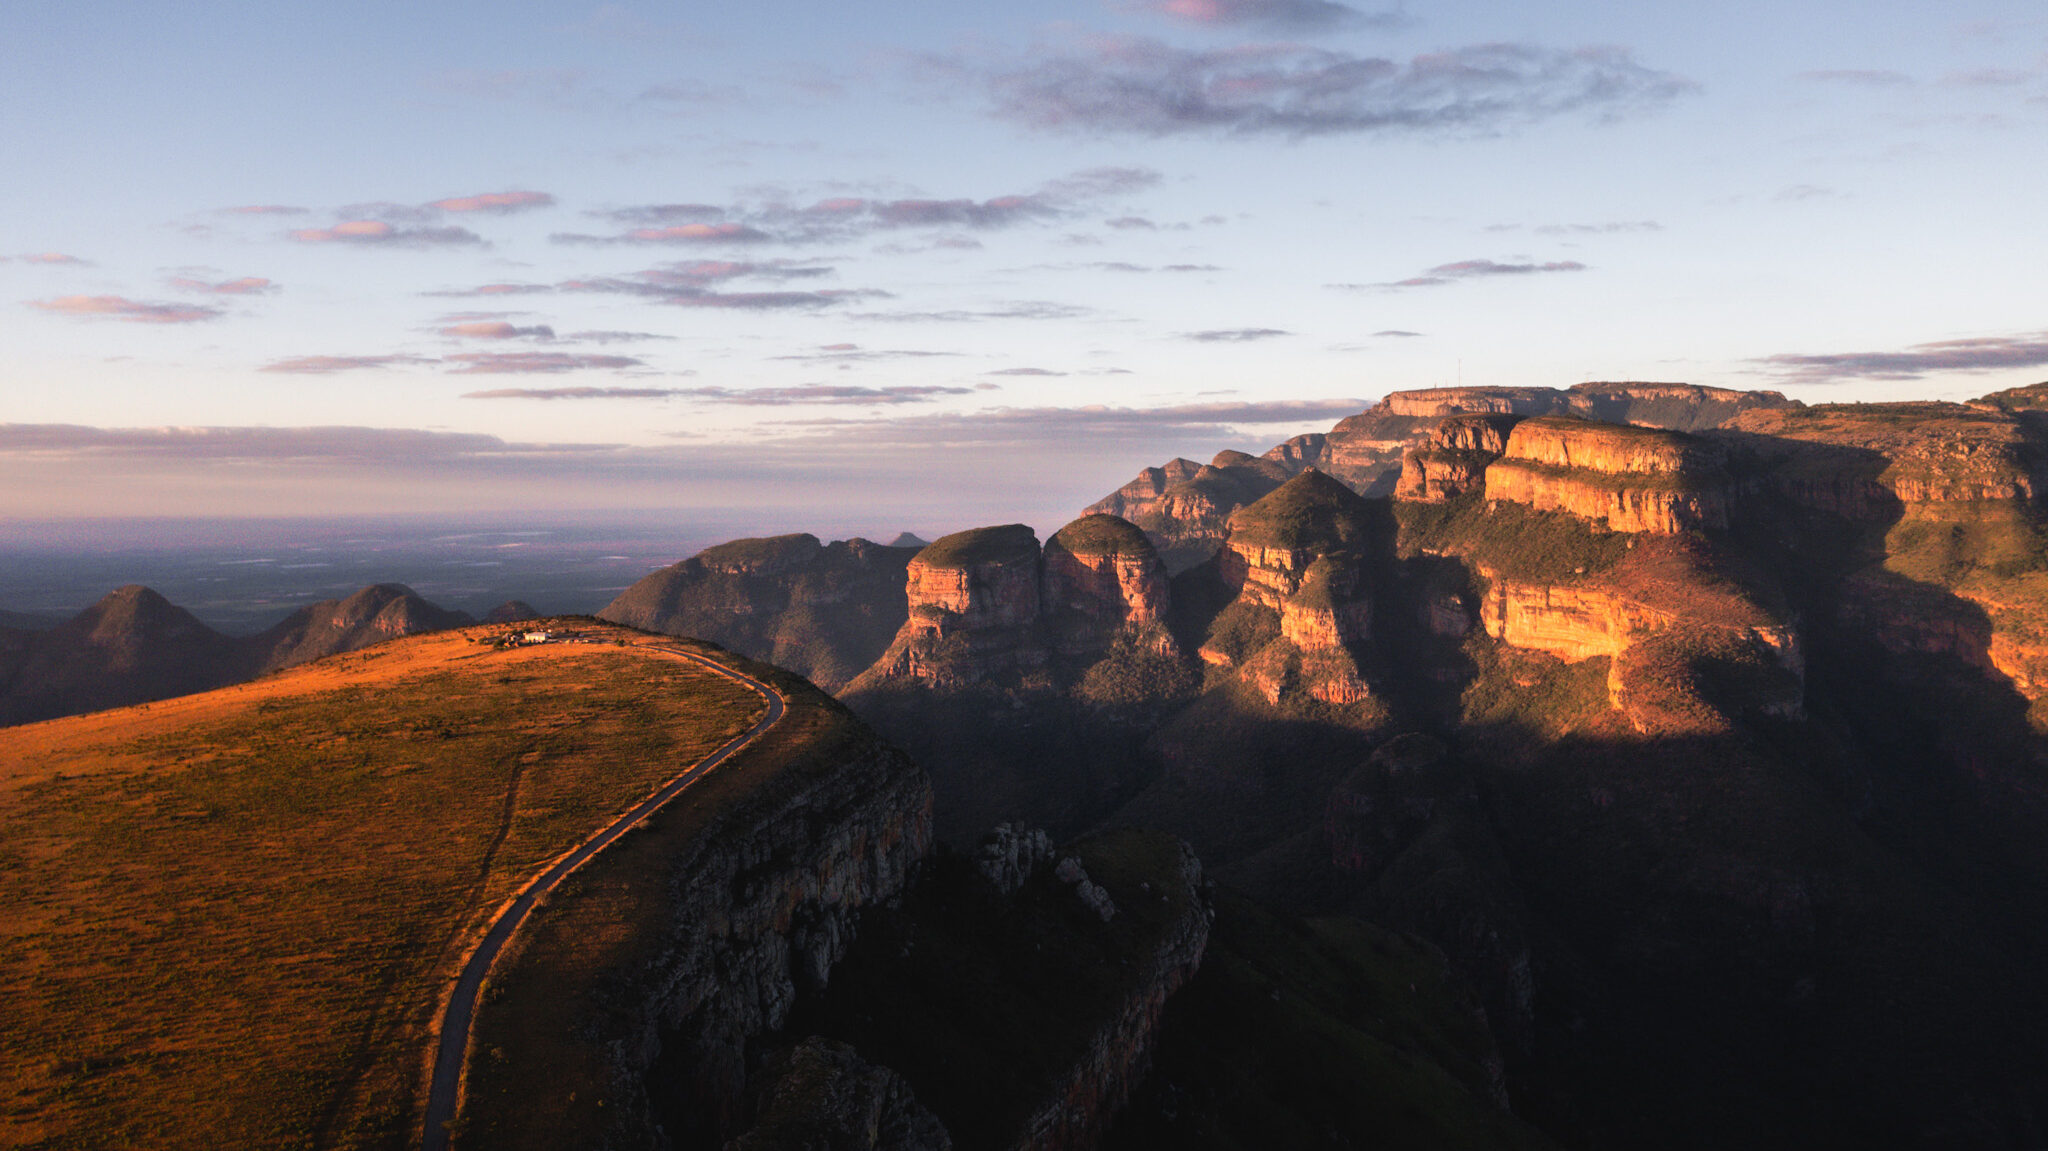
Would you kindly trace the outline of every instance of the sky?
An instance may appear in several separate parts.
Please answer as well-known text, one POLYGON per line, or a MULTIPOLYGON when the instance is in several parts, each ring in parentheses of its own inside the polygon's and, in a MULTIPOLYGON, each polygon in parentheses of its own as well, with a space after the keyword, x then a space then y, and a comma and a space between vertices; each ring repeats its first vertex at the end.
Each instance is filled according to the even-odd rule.
POLYGON ((1778 390, 1806 402, 1960 399, 2048 378, 2048 300, 2039 285, 2048 148, 2048 14, 2034 1, 1404 3, 1385 8, 1323 0, 1062 0, 1032 5, 955 2, 153 4, 74 0, 0 15, 0 523, 299 516, 706 517, 770 531, 845 524, 883 537, 1020 519, 1049 530, 1147 465, 1321 431, 1391 390, 1452 384, 1557 385, 1632 378, 1778 390))

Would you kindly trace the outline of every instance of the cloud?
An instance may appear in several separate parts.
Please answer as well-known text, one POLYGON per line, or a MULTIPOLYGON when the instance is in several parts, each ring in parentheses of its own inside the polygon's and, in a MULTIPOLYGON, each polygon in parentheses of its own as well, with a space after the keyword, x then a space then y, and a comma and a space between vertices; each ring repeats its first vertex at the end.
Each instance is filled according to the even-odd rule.
POLYGON ((221 214, 258 216, 284 216, 308 214, 308 210, 302 207, 269 204, 228 207, 219 210, 221 214))
POLYGON ((481 212, 496 214, 508 214, 528 210, 555 206, 557 200, 551 194, 529 191, 509 191, 448 198, 431 202, 429 206, 443 211, 460 213, 481 212))
POLYGON ((326 228, 296 229, 287 234, 294 240, 303 243, 331 243, 351 246, 415 248, 484 245, 482 237, 465 228, 454 226, 404 226, 377 219, 351 219, 326 228))
POLYGON ((1377 338, 1410 338, 1421 337, 1423 333, 1413 331, 1394 329, 1376 331, 1372 335, 1377 338))
POLYGON ((261 368, 263 372, 294 374, 330 374, 346 371, 439 363, 437 359, 407 354, 366 356, 340 355, 322 355, 297 357, 276 361, 261 368))
POLYGON ((1069 374, 1065 372, 1033 367, 1017 367, 1015 368, 995 369, 982 373, 986 375, 1018 377, 1062 377, 1069 374))
POLYGON ((421 296, 444 298, 468 298, 550 293, 555 290, 551 285, 535 284, 494 283, 463 289, 451 289, 423 292, 421 296))
MULTIPOLYGON (((755 203, 724 207, 700 204, 670 204, 627 207, 601 213, 601 217, 636 226, 611 236, 561 233, 550 238, 564 244, 673 244, 781 242, 806 243, 845 241, 883 232, 916 229, 996 230, 1072 217, 1093 201, 1134 193, 1159 183, 1160 174, 1147 168, 1107 166, 1083 170, 1046 182, 1034 191, 985 198, 881 198, 833 196, 803 204, 776 197, 755 203)), ((961 236, 937 241, 943 247, 978 247, 980 243, 961 236)))
POLYGON ((674 336, 654 333, 608 330, 588 330, 570 333, 561 338, 567 341, 603 344, 657 340, 675 340, 674 336))
POLYGON ((1517 44, 1481 45, 1420 56, 1405 62, 1288 45, 1249 45, 1213 51, 1189 50, 1144 38, 1112 38, 1076 54, 1043 54, 1020 66, 990 69, 941 60, 940 68, 978 83, 992 100, 991 114, 1042 129, 1160 136, 1181 133, 1269 134, 1294 137, 1391 131, 1491 135, 1522 125, 1577 112, 1607 119, 1662 106, 1695 86, 1670 73, 1642 66, 1622 49, 1598 47, 1560 50, 1517 44))
POLYGON ((91 266, 89 261, 65 253, 47 252, 24 254, 17 257, 23 262, 32 264, 58 266, 91 266))
POLYGON ((447 357, 448 361, 463 364, 451 374, 551 374, 590 369, 619 369, 644 366, 644 361, 636 357, 593 354, 550 352, 509 352, 505 353, 462 353, 447 357))
POLYGON ((1106 227, 1117 230, 1141 230, 1154 231, 1158 230, 1158 225, 1149 219, 1135 216, 1124 216, 1104 221, 1106 227))
POLYGON ((1913 380, 1938 372, 1974 373, 2012 369, 2037 368, 2048 364, 2048 331, 2028 335, 1973 338, 1917 344, 1900 351, 1817 354, 1779 354, 1755 360, 1791 383, 1822 384, 1861 379, 1882 380, 1913 380))
POLYGON ((849 318, 864 320, 923 323, 960 323, 1012 319, 1045 320, 1077 319, 1094 313, 1092 308, 1047 301, 1017 301, 979 310, 961 309, 922 312, 856 313, 849 318))
POLYGON ((495 340, 525 338, 552 340, 555 334, 549 325, 516 326, 505 321, 468 321, 454 324, 440 328, 439 333, 444 336, 463 339, 490 339, 495 340))
POLYGON ((1831 199, 1840 198, 1843 194, 1832 188, 1810 184, 1800 184, 1786 187, 1773 196, 1774 202, 1786 203, 1799 202, 1818 199, 1831 199))
POLYGON ((803 291, 722 292, 701 286, 701 281, 693 280, 688 273, 672 273, 658 270, 627 277, 606 277, 562 282, 558 287, 561 291, 625 294, 679 307, 766 311, 820 308, 860 299, 890 297, 890 293, 876 289, 830 289, 803 291))
POLYGON ((189 277, 174 277, 168 281, 171 285, 184 290, 207 294, 240 296, 273 294, 281 289, 279 285, 264 277, 246 276, 231 280, 211 282, 189 277))
POLYGON ((912 385, 882 387, 807 385, 802 386, 741 389, 710 386, 683 388, 615 388, 581 387, 540 389, 507 388, 466 393, 462 399, 532 399, 536 400, 682 398, 745 406, 837 405, 893 405, 930 402, 941 396, 972 394, 976 388, 912 385))
POLYGON ((341 459, 400 462, 481 454, 497 455, 536 452, 578 454, 611 451, 616 445, 586 444, 516 444, 485 434, 342 426, 286 428, 260 427, 177 427, 103 428, 74 425, 0 424, 0 454, 73 454, 123 456, 169 456, 223 460, 244 459, 341 459))
POLYGON ((1398 11, 1368 14, 1329 0, 1151 0, 1145 5, 1152 10, 1187 23, 1211 26, 1252 25, 1293 31, 1310 32, 1362 26, 1388 30, 1404 27, 1414 22, 1405 13, 1398 11))
POLYGON ((1654 221, 1627 221, 1592 224, 1554 224, 1537 226, 1533 231, 1539 235, 1586 235, 1639 233, 1661 231, 1662 225, 1654 221))
POLYGON ((823 345, 814 352, 778 355, 769 358, 780 361, 817 362, 845 364, 861 362, 943 357, 957 357, 961 353, 907 349, 865 349, 851 343, 823 345))
POLYGON ((1519 277, 1541 274, 1584 271, 1588 266, 1576 261, 1530 262, 1504 263, 1486 259, 1474 259, 1438 265, 1415 277, 1388 283, 1332 283, 1324 286, 1335 289, 1357 291, 1390 290, 1447 285, 1465 280, 1498 277, 1519 277))
POLYGON ((1908 86, 1914 83, 1912 77, 1896 71, 1847 69, 1810 71, 1800 74, 1800 79, 1817 82, 1845 84, 1866 87, 1889 87, 1908 86))
POLYGON ((53 299, 29 301, 29 306, 48 312, 85 317, 105 318, 140 323, 169 324, 198 322, 217 318, 224 313, 219 307, 172 302, 139 301, 117 296, 72 295, 53 299))
POLYGON ((1292 335, 1289 331, 1266 328, 1243 328, 1241 329, 1211 330, 1184 333, 1182 338, 1199 342, 1248 342, 1292 335))

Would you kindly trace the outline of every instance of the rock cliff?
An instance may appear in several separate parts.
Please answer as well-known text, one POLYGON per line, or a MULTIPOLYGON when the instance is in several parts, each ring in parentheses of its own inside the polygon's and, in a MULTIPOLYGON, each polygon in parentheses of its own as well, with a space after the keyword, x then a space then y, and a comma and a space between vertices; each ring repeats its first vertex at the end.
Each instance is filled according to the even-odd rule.
POLYGON ((1093 514, 1068 524, 1050 538, 1043 549, 1040 601, 1055 652, 1063 656, 1086 656, 1103 653, 1120 633, 1128 632, 1169 655, 1178 649, 1164 626, 1170 611, 1170 586, 1166 569, 1144 533, 1128 521, 1111 515, 1093 514))
POLYGON ((1676 433, 1572 418, 1544 417, 1522 421, 1509 433, 1502 456, 1485 466, 1484 487, 1488 499, 1514 501, 1541 511, 1560 511, 1604 523, 1612 531, 1673 534, 1692 528, 1727 528, 1730 497, 1723 452, 1715 445, 1676 433))
POLYGON ((1111 514, 1130 521, 1145 531, 1172 572, 1180 572, 1211 557, 1220 547, 1232 512, 1273 490, 1300 469, 1286 458, 1259 458, 1237 451, 1224 451, 1204 466, 1179 458, 1160 468, 1149 468, 1124 487, 1085 509, 1084 514, 1111 514))
POLYGON ((1218 575, 1236 596, 1199 652, 1205 663, 1236 671, 1274 703, 1295 689, 1330 704, 1352 704, 1369 697, 1370 691, 1354 649, 1371 638, 1372 605, 1363 578, 1369 513, 1362 496, 1312 468, 1232 516, 1224 552, 1218 558, 1218 575), (1271 617, 1276 633, 1270 639, 1243 634, 1247 621, 1271 617))
POLYGON ((883 653, 908 616, 903 577, 916 548, 879 545, 857 538, 826 545, 807 533, 730 541, 641 579, 598 613, 601 618, 648 630, 707 639, 744 654, 791 668, 831 692, 842 688, 883 653))
POLYGON ((1027 525, 1015 524, 951 533, 921 551, 908 563, 904 579, 908 616, 885 652, 849 686, 853 692, 892 679, 918 680, 940 687, 960 687, 1005 674, 1042 667, 1049 657, 1040 625, 1040 548, 1035 534, 1027 525))
POLYGON ((900 895, 931 848, 932 791, 924 773, 835 704, 792 677, 756 666, 791 698, 790 715, 761 742, 693 788, 682 811, 657 816, 652 827, 585 867, 576 887, 535 921, 477 1017, 478 1048, 548 1059, 563 1083, 554 1099, 523 1098, 504 1092, 488 1059, 472 1067, 467 1126, 456 1146, 655 1148, 682 1138, 714 1144, 738 1133, 750 1071, 748 1044, 783 1027, 802 996, 822 991, 854 939, 860 911, 900 895))

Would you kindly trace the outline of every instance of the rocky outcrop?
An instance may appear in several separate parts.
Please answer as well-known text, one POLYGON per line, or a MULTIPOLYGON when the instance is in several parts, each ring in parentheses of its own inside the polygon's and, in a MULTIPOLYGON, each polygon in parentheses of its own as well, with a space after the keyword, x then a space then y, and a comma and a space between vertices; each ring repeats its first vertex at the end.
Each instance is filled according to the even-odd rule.
POLYGON ((1513 501, 1540 511, 1559 511, 1602 522, 1612 531, 1670 534, 1698 528, 1727 528, 1730 486, 1719 447, 1681 434, 1577 419, 1549 417, 1522 421, 1508 437, 1503 454, 1485 468, 1484 485, 1487 499, 1513 501))
POLYGON ((1637 382, 1591 382, 1574 385, 1567 394, 1571 412, 1591 419, 1685 432, 1697 432, 1722 426, 1748 411, 1799 406, 1776 391, 1746 391, 1677 383, 1637 382))
POLYGON ((1120 632, 1129 632, 1169 654, 1176 650, 1164 625, 1170 609, 1167 570, 1143 532, 1125 519, 1094 513, 1067 525, 1045 542, 1040 599, 1054 651, 1063 656, 1086 656, 1104 652, 1120 632))
POLYGON ((1232 517, 1225 550, 1219 558, 1219 575, 1237 598, 1219 619, 1269 611, 1277 617, 1278 638, 1246 651, 1215 636, 1199 652, 1206 663, 1236 669, 1274 703, 1294 689, 1334 705, 1356 703, 1371 693, 1352 649, 1370 637, 1372 606, 1363 582, 1363 560, 1368 529, 1364 500, 1339 482, 1311 468, 1232 517))
POLYGON ((541 618, 541 613, 531 605, 517 599, 504 602, 490 609, 482 618, 480 622, 490 624, 519 622, 541 618))
POLYGON ((890 1069, 866 1062, 850 1045, 812 1036, 776 1062, 768 1072, 775 1080, 765 1093, 758 1120, 746 1134, 725 1144, 727 1151, 949 1151, 953 1144, 941 1121, 918 1102, 908 1083, 890 1069))
POLYGON ((903 579, 914 549, 876 544, 857 538, 825 545, 809 534, 729 541, 641 579, 599 612, 600 618, 658 632, 708 639, 730 649, 795 670, 831 692, 842 688, 883 653, 908 616, 903 579))
POLYGON ((1732 442, 1754 457, 1753 465, 1770 484, 1804 506, 1852 518, 1873 518, 1896 514, 1899 504, 1970 503, 2031 500, 2044 489, 2043 475, 2048 472, 2048 453, 2022 416, 2004 407, 1937 403, 1827 405, 1749 412, 1728 424, 1732 442))
POLYGON ((1242 452, 1224 451, 1204 466, 1179 458, 1160 468, 1149 468, 1129 484, 1085 509, 1086 514, 1109 514, 1128 520, 1146 532, 1171 573, 1181 572, 1216 555, 1227 532, 1228 518, 1234 511, 1264 496, 1299 471, 1299 466, 1283 459, 1254 457, 1242 452))
MULTIPOLYGON (((1178 844, 1178 862, 1162 883, 1147 882, 1141 893, 1170 909, 1149 951, 1132 961, 1126 992, 1116 1009, 1091 1036, 1076 1061, 1052 1083, 1043 1103, 1027 1117, 1020 1135, 1010 1146, 1016 1151, 1081 1151, 1097 1147, 1149 1069, 1161 1013, 1169 997, 1197 973, 1206 947, 1213 913, 1202 897, 1201 862, 1185 844, 1178 844)), ((1083 871, 1075 886, 1094 886, 1083 871)), ((1100 901, 1107 903, 1109 894, 1097 886, 1100 901)))
POLYGON ((1505 451, 1509 433, 1521 417, 1510 415, 1482 415, 1444 418, 1430 433, 1424 445, 1408 449, 1403 457, 1401 477, 1394 494, 1396 498, 1426 502, 1442 502, 1482 487, 1486 468, 1505 451))
POLYGON ((945 536, 920 552, 909 562, 904 580, 909 615, 885 653, 849 686, 853 692, 889 679, 919 680, 940 687, 964 686, 1006 673, 1041 667, 1048 656, 1040 626, 1040 551, 1036 535, 1027 525, 1015 524, 967 531, 945 536))
MULTIPOLYGON (((861 911, 900 895, 932 847, 932 791, 923 772, 827 699, 786 678, 791 708, 780 737, 773 733, 723 771, 753 773, 715 792, 714 806, 683 816, 659 816, 642 847, 598 858, 582 883, 618 902, 593 904, 586 923, 577 904, 537 922, 514 963, 519 979, 495 1016, 488 1003, 479 1016, 478 1044, 503 1043, 514 1034, 592 1059, 599 1100, 563 1111, 560 1102, 497 1097, 487 1077, 471 1084, 473 1134, 457 1146, 593 1146, 643 1148, 669 1145, 684 1122, 705 1140, 730 1138, 741 1119, 750 1072, 748 1044, 783 1027, 802 996, 820 992, 853 942, 861 911), (608 948, 598 981, 562 973, 588 970, 592 948, 608 948), (569 1011, 555 1008, 565 984, 582 988, 569 1011), (636 909, 626 924, 604 921, 614 905, 636 909)), ((843 1060, 829 1060, 856 1079, 841 1101, 912 1116, 882 1081, 862 1077, 843 1060)))
POLYGON ((259 672, 281 669, 404 636, 468 625, 477 621, 466 613, 441 609, 401 584, 379 584, 366 587, 342 600, 323 601, 297 610, 278 624, 248 641, 261 652, 259 672))

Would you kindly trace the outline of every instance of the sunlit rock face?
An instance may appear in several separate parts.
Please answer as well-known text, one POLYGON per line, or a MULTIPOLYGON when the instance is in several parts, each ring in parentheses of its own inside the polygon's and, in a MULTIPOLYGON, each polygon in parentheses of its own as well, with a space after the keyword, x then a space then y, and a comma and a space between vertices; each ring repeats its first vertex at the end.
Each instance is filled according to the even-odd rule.
POLYGON ((1034 532, 1027 525, 1015 524, 964 531, 940 538, 910 561, 904 578, 909 616, 886 652, 848 688, 854 690, 890 679, 916 679, 941 687, 975 683, 997 674, 1042 666, 1048 655, 1040 631, 1040 548, 1034 532))
POLYGON ((1486 468, 1505 451, 1509 433, 1521 417, 1510 415, 1469 415, 1444 418, 1429 434, 1424 444, 1409 449, 1403 456, 1401 477, 1394 494, 1400 499, 1434 503, 1452 499, 1482 486, 1486 468))
POLYGON ((1285 459, 1254 457, 1242 452, 1224 451, 1204 466, 1179 458, 1160 468, 1151 468, 1114 493, 1086 509, 1088 514, 1109 514, 1128 520, 1146 533, 1171 573, 1181 571, 1207 560, 1220 549, 1231 513, 1269 493, 1299 470, 1299 465, 1285 459))
POLYGON ((1230 534, 1218 565, 1223 581, 1236 590, 1236 600, 1219 619, 1245 620, 1267 612, 1277 621, 1277 635, 1268 642, 1240 645, 1228 636, 1213 635, 1199 653, 1206 663, 1233 668, 1273 703, 1295 690, 1329 703, 1346 704, 1365 700, 1371 693, 1351 647, 1369 640, 1373 612, 1362 569, 1367 531, 1365 501, 1341 483, 1311 468, 1231 517, 1230 534))
POLYGON ((1729 491, 1724 452, 1716 445, 1677 433, 1570 418, 1546 417, 1522 421, 1509 433, 1502 456, 1485 467, 1484 484, 1487 499, 1513 501, 1540 511, 1558 511, 1603 522, 1612 531, 1673 534, 1693 528, 1727 528, 1729 491))
POLYGON ((1165 566, 1144 533, 1128 520, 1097 513, 1068 524, 1047 541, 1042 554, 1041 606, 1055 651, 1072 657, 1106 650, 1120 632, 1129 631, 1171 648, 1173 642, 1163 627, 1169 608, 1170 586, 1165 566))

